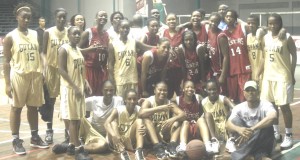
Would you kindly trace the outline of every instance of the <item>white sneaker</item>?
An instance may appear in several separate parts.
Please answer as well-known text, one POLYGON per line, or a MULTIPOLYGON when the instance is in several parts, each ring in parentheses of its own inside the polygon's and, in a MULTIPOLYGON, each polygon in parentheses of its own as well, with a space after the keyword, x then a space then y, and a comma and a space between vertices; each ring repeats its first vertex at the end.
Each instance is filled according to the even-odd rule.
POLYGON ((280 133, 276 132, 274 132, 274 136, 277 143, 283 142, 282 141, 282 137, 280 133))
POLYGON ((292 134, 286 134, 283 141, 280 146, 282 151, 283 150, 284 150, 292 148, 293 144, 292 134))
POLYGON ((176 147, 176 151, 179 152, 185 152, 186 150, 186 144, 182 143, 181 143, 176 147))
POLYGON ((215 154, 219 153, 219 151, 220 145, 218 140, 216 139, 218 138, 213 137, 211 141, 211 148, 213 153, 215 154))
POLYGON ((212 149, 212 145, 211 141, 207 141, 209 142, 205 143, 205 148, 207 153, 212 153, 213 152, 212 149))
POLYGON ((236 151, 236 145, 235 147, 234 137, 230 137, 227 141, 225 146, 227 151, 227 152, 231 153, 235 151, 236 151))

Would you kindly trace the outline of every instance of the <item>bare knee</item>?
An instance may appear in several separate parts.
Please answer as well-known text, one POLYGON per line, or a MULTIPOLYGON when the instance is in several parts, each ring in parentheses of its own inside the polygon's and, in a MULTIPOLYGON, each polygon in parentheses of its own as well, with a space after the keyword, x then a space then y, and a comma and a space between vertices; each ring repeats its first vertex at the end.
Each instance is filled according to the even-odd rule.
POLYGON ((108 144, 104 141, 96 141, 98 142, 93 142, 88 144, 85 146, 85 150, 89 152, 90 153, 94 154, 107 152, 108 150, 108 144))
POLYGON ((11 107, 11 112, 17 113, 20 114, 22 110, 22 108, 15 107, 11 107))

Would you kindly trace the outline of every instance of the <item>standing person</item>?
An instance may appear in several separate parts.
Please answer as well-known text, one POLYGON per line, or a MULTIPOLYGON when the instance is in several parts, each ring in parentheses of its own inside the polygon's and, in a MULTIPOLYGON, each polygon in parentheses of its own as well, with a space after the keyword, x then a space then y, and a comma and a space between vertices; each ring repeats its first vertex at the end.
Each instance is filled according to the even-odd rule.
POLYGON ((134 147, 136 148, 135 155, 135 160, 145 160, 144 153, 143 155, 143 150, 144 136, 146 132, 146 128, 143 124, 143 120, 138 118, 138 113, 140 109, 140 106, 138 106, 138 95, 135 90, 129 89, 125 93, 124 101, 126 105, 120 105, 114 108, 112 112, 105 122, 104 126, 108 133, 108 137, 109 145, 118 152, 120 152, 122 160, 131 160, 126 150, 134 151, 134 147))
MULTIPOLYGON (((158 24, 158 33, 156 33, 160 36, 158 37, 163 37, 164 30, 168 28, 168 26, 162 22, 161 22, 160 18, 160 14, 159 10, 154 8, 154 10, 153 8, 150 12, 151 15, 147 18, 153 18, 157 20, 158 24)), ((148 28, 146 25, 143 29, 146 34, 148 32, 148 28)))
POLYGON ((154 88, 155 84, 163 80, 164 80, 166 73, 165 74, 166 69, 166 65, 168 61, 169 56, 170 44, 169 40, 166 38, 161 38, 158 43, 158 48, 154 48, 150 50, 145 52, 143 56, 142 67, 141 83, 142 87, 142 97, 147 98, 151 95, 155 94, 154 93, 154 88))
POLYGON ((37 107, 41 106, 44 102, 43 93, 43 87, 42 64, 39 52, 39 47, 37 37, 37 32, 28 28, 29 23, 31 19, 32 13, 31 7, 26 3, 19 3, 15 8, 14 12, 18 23, 18 27, 6 35, 4 39, 3 53, 5 58, 3 66, 4 67, 5 89, 7 95, 13 100, 10 112, 10 126, 13 138, 13 151, 17 154, 26 154, 25 148, 22 146, 23 140, 19 136, 19 132, 21 121, 21 114, 23 106, 27 105, 27 118, 30 126, 31 134, 30 146, 41 148, 49 148, 48 144, 43 141, 38 134, 38 111, 37 107))
POLYGON ((133 89, 138 90, 138 78, 136 58, 137 56, 137 49, 143 50, 143 51, 151 49, 152 47, 130 38, 128 36, 130 29, 129 20, 122 20, 118 26, 120 37, 114 40, 109 46, 108 68, 109 74, 109 80, 113 81, 116 86, 116 95, 120 96, 124 96, 124 92, 129 88, 133 89))
POLYGON ((227 79, 228 94, 229 96, 235 103, 244 101, 245 98, 242 93, 243 93, 243 86, 247 80, 248 81, 251 77, 251 67, 248 55, 246 40, 246 37, 245 26, 242 24, 237 23, 237 20, 238 16, 236 11, 234 10, 228 10, 225 17, 225 20, 227 24, 227 29, 220 34, 221 37, 225 36, 227 39, 229 47, 229 75, 227 79))
POLYGON ((182 43, 179 47, 178 50, 179 58, 180 62, 183 67, 183 72, 184 76, 183 77, 184 81, 185 81, 189 80, 193 82, 195 86, 195 92, 204 96, 205 94, 203 89, 202 88, 202 81, 203 83, 205 78, 204 67, 203 54, 200 53, 200 45, 197 46, 197 38, 195 32, 188 30, 183 32, 182 37, 182 43))
POLYGON ((114 41, 112 40, 117 39, 119 38, 119 32, 118 28, 120 21, 124 19, 124 18, 123 14, 119 11, 115 11, 117 12, 113 12, 110 17, 110 21, 112 26, 107 30, 107 31, 109 35, 110 41, 114 41))
POLYGON ((176 147, 178 138, 180 133, 180 124, 186 117, 185 113, 177 106, 177 104, 171 102, 167 97, 168 87, 165 82, 158 82, 155 87, 154 94, 155 95, 151 96, 144 101, 139 112, 139 117, 142 118, 146 126, 148 132, 147 133, 150 137, 153 144, 153 148, 158 159, 166 159, 168 154, 171 157, 177 157, 176 147), (162 143, 160 142, 164 142, 168 143, 167 145, 167 150, 165 151, 162 143))
POLYGON ((208 127, 211 137, 212 146, 212 150, 214 153, 218 153, 220 145, 219 144, 219 140, 223 141, 227 140, 226 147, 227 151, 231 153, 235 150, 234 142, 234 138, 232 137, 228 138, 228 135, 225 126, 228 117, 229 117, 231 109, 235 106, 234 105, 230 100, 230 99, 222 95, 220 95, 220 90, 219 83, 215 80, 208 80, 206 84, 206 91, 208 95, 208 96, 201 101, 201 103, 203 107, 205 119, 207 123, 208 127))
POLYGON ((263 57, 262 39, 265 34, 263 34, 258 37, 257 34, 258 29, 259 25, 259 17, 256 15, 250 15, 247 20, 247 25, 249 33, 250 32, 247 36, 247 47, 249 55, 250 62, 252 71, 251 79, 256 80, 258 83, 260 88, 261 88, 262 76, 258 77, 255 76, 259 74, 257 72, 259 71, 261 60, 263 59, 262 55, 263 57))
POLYGON ((142 41, 141 40, 144 35, 144 31, 142 30, 143 24, 143 19, 142 15, 138 14, 134 14, 136 15, 133 15, 131 23, 130 31, 129 35, 132 36, 130 37, 138 41, 142 41))
POLYGON ((72 16, 70 20, 70 25, 72 26, 76 26, 80 28, 81 32, 85 31, 86 23, 84 16, 80 14, 76 14, 72 16))
POLYGON ((43 40, 43 35, 46 28, 45 27, 46 21, 44 17, 40 17, 39 20, 39 27, 37 28, 36 29, 38 37, 38 41, 40 48, 39 46, 39 50, 40 54, 42 52, 43 40))
POLYGON ((168 68, 167 72, 166 79, 168 86, 168 97, 169 99, 173 97, 174 93, 176 93, 176 95, 180 95, 180 85, 183 79, 182 66, 179 59, 178 52, 178 47, 181 43, 183 30, 181 29, 178 31, 175 29, 177 24, 177 18, 176 14, 172 13, 169 13, 166 18, 166 22, 169 28, 164 31, 163 36, 169 39, 171 48, 170 51, 170 56, 168 64, 168 68))
POLYGON ((91 85, 92 92, 91 96, 101 96, 102 94, 102 83, 108 79, 107 63, 108 55, 109 36, 107 32, 106 32, 104 28, 107 22, 107 18, 108 16, 106 12, 101 10, 97 12, 95 19, 96 19, 96 26, 89 28, 85 31, 83 32, 80 43, 79 42, 79 47, 86 51, 83 53, 85 60, 86 74, 86 78, 89 83, 90 87, 91 85))
POLYGON ((212 147, 212 145, 209 139, 209 131, 203 115, 203 109, 200 102, 203 99, 201 95, 197 94, 195 94, 195 86, 193 82, 188 80, 184 82, 183 87, 183 93, 181 96, 177 96, 175 102, 179 107, 180 109, 184 111, 187 117, 183 122, 181 126, 180 137, 180 143, 178 147, 176 148, 177 152, 182 152, 186 151, 186 146, 189 141, 195 139, 199 139, 201 134, 201 138, 205 144, 205 148, 208 153, 213 152, 212 147))
POLYGON ((147 24, 148 32, 142 37, 141 42, 142 42, 148 45, 157 46, 157 45, 159 41, 159 36, 157 35, 158 31, 159 24, 158 24, 159 22, 154 18, 150 18, 147 20, 147 24))
POLYGON ((220 6, 219 4, 218 11, 218 12, 221 16, 221 20, 218 26, 218 28, 222 30, 223 32, 227 27, 227 23, 225 21, 226 12, 228 11, 229 7, 229 6, 225 4, 221 4, 220 6))
POLYGON ((239 104, 234 107, 230 116, 226 124, 226 128, 231 132, 235 133, 239 136, 236 140, 237 146, 238 146, 237 150, 231 153, 231 158, 235 160, 244 160, 247 156, 252 156, 256 159, 266 159, 270 160, 271 154, 273 150, 274 144, 274 137, 272 125, 276 118, 276 111, 273 106, 270 102, 259 99, 259 92, 257 83, 254 81, 247 81, 244 86, 244 94, 246 98, 246 101, 239 104))
MULTIPOLYGON (((53 114, 56 98, 59 94, 60 88, 60 75, 58 71, 58 50, 61 45, 69 42, 67 35, 67 28, 65 27, 66 21, 67 11, 63 8, 58 8, 55 12, 56 25, 48 29, 44 32, 43 43, 43 56, 45 57, 44 80, 44 88, 45 104, 39 109, 42 119, 47 123, 47 127, 45 141, 50 144, 54 143, 53 142, 53 114)), ((67 132, 68 125, 66 123, 66 131, 65 129, 66 140, 68 139, 67 132)))
MULTIPOLYGON (((270 32, 265 35, 262 48, 264 48, 264 54, 263 58, 264 65, 260 66, 264 69, 263 76, 261 98, 269 101, 273 103, 277 112, 277 119, 279 113, 278 106, 282 112, 283 117, 285 125, 285 136, 284 141, 280 144, 281 149, 287 149, 291 148, 293 144, 292 133, 292 125, 293 119, 291 110, 289 104, 292 102, 295 82, 295 70, 297 58, 296 47, 291 35, 287 33, 285 39, 281 40, 277 37, 283 25, 281 16, 277 14, 271 14, 268 19, 268 25, 270 32)), ((278 118, 274 124, 275 137, 278 141, 281 135, 280 134, 278 124, 278 118)), ((260 71, 258 75, 262 72, 260 71)))
POLYGON ((219 13, 214 12, 210 15, 209 19, 208 38, 207 45, 209 58, 210 66, 211 67, 208 72, 207 78, 209 79, 213 79, 217 80, 220 86, 220 93, 224 95, 227 95, 226 79, 229 67, 229 62, 228 45, 228 41, 226 37, 219 37, 219 33, 220 34, 222 30, 218 28, 218 26, 221 20, 221 17, 219 13))
POLYGON ((58 51, 58 61, 60 77, 61 85, 60 87, 61 95, 60 113, 63 120, 68 122, 69 126, 70 139, 67 151, 68 155, 75 155, 75 159, 90 160, 93 158, 88 157, 87 153, 84 151, 84 147, 80 144, 79 137, 79 128, 81 119, 84 118, 85 113, 86 109, 84 91, 87 86, 84 76, 84 59, 77 45, 80 40, 81 33, 80 29, 76 26, 72 26, 67 31, 68 35, 69 43, 62 45, 58 51))

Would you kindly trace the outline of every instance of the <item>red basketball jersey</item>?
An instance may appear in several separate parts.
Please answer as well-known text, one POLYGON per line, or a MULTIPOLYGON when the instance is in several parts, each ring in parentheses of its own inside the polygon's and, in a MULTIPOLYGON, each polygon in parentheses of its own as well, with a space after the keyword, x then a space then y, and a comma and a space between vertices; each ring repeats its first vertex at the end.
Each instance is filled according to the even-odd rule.
POLYGON ((220 32, 214 33, 210 30, 208 32, 208 41, 207 46, 209 53, 209 57, 211 69, 211 72, 213 72, 213 74, 221 74, 222 64, 222 55, 219 49, 218 42, 218 36, 221 31, 222 30, 218 31, 220 32))
POLYGON ((84 55, 85 61, 85 65, 89 67, 98 68, 102 68, 100 67, 106 68, 108 55, 108 50, 107 50, 109 42, 109 36, 107 32, 106 31, 102 33, 99 34, 96 27, 92 27, 91 30, 92 36, 89 45, 90 46, 98 44, 102 45, 106 49, 98 51, 99 52, 91 51, 90 52, 90 53, 84 55))
POLYGON ((197 43, 200 44, 205 44, 206 43, 208 39, 208 35, 205 28, 205 25, 201 24, 201 31, 198 33, 196 33, 197 37, 197 43))
POLYGON ((196 50, 188 50, 184 49, 184 55, 185 67, 187 71, 187 72, 184 78, 186 79, 184 80, 190 80, 194 82, 195 83, 199 83, 200 79, 201 81, 200 70, 200 64, 199 59, 197 55, 196 50))
POLYGON ((158 46, 157 45, 159 41, 159 36, 158 35, 152 36, 148 33, 150 32, 146 33, 146 41, 144 43, 148 45, 154 46, 158 46))
POLYGON ((186 119, 189 121, 193 121, 191 120, 197 121, 203 113, 203 110, 198 101, 195 95, 193 96, 192 103, 189 104, 185 102, 184 103, 183 96, 182 94, 180 97, 179 95, 179 104, 178 104, 180 108, 184 111, 187 117, 186 119))
POLYGON ((169 29, 166 29, 164 32, 163 37, 165 37, 169 39, 171 48, 170 51, 170 59, 168 63, 168 67, 171 68, 176 68, 181 67, 178 57, 178 51, 177 53, 178 47, 181 43, 183 30, 182 30, 178 32, 172 36, 170 34, 169 29))
POLYGON ((229 46, 230 63, 229 68, 230 75, 234 75, 246 73, 251 73, 251 68, 249 59, 248 54, 246 40, 245 36, 242 30, 242 28, 240 24, 237 24, 233 32, 231 34, 227 29, 220 34, 219 36, 223 36, 225 35, 227 37, 229 46))
POLYGON ((157 76, 159 76, 158 80, 159 79, 161 79, 160 74, 161 76, 161 72, 164 68, 167 63, 168 57, 167 55, 164 59, 160 60, 158 59, 157 50, 156 48, 152 49, 151 51, 153 55, 153 61, 151 65, 150 64, 149 69, 147 75, 147 79, 154 78, 157 76))

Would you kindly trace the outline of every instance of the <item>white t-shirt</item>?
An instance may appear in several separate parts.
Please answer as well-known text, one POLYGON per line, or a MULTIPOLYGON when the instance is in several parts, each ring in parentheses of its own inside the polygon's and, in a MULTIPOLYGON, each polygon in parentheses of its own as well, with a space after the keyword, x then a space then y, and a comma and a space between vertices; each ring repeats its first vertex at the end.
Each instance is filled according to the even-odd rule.
POLYGON ((111 104, 107 105, 106 106, 103 102, 103 96, 93 96, 85 99, 86 107, 86 111, 91 111, 92 113, 91 117, 88 119, 93 127, 101 134, 103 135, 106 134, 106 131, 104 127, 104 123, 108 117, 111 113, 113 109, 123 104, 123 100, 122 97, 117 96, 113 96, 111 104))
POLYGON ((246 125, 245 127, 251 127, 255 125, 259 122, 264 118, 266 117, 267 113, 272 112, 272 111, 276 112, 276 111, 273 106, 273 104, 267 101, 261 100, 259 106, 256 108, 250 108, 249 109, 247 101, 239 104, 234 107, 231 114, 229 118, 229 120, 231 120, 235 118, 238 118, 243 121, 246 125))

